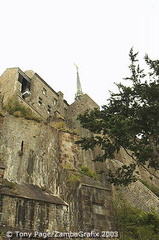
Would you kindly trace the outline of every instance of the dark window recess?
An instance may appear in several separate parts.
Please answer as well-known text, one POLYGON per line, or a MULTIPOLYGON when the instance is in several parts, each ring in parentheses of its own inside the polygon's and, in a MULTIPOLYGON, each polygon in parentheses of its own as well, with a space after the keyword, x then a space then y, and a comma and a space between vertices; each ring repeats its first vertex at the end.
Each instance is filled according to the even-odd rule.
POLYGON ((54 98, 53 101, 53 105, 57 105, 57 99, 54 98))
POLYGON ((42 98, 39 97, 38 102, 39 106, 43 105, 42 104, 42 98))
POLYGON ((30 91, 30 82, 26 80, 23 76, 19 74, 19 76, 18 80, 21 84, 21 93, 23 93, 27 91, 30 91))
POLYGON ((21 144, 21 151, 23 151, 24 147, 24 141, 22 141, 21 144))
POLYGON ((42 94, 45 95, 46 95, 47 91, 44 87, 42 90, 42 94))
POLYGON ((47 110, 49 115, 51 112, 51 106, 48 105, 48 109, 47 110))

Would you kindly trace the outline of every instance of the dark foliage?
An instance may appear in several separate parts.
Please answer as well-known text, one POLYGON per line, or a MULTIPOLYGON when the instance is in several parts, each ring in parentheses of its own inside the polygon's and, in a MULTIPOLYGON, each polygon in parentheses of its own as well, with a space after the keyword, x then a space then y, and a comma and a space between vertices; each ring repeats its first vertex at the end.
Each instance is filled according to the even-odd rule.
POLYGON ((131 62, 129 68, 132 75, 124 80, 131 82, 131 86, 126 86, 120 83, 116 84, 118 88, 118 93, 111 93, 110 97, 107 104, 103 106, 101 110, 96 109, 92 111, 88 111, 78 117, 83 128, 90 130, 94 135, 90 138, 83 138, 78 142, 84 150, 93 149, 96 145, 100 146, 104 153, 96 158, 95 161, 103 161, 114 158, 114 154, 118 152, 121 147, 134 159, 135 163, 128 166, 124 165, 114 173, 110 172, 109 175, 109 180, 115 184, 122 184, 126 185, 136 180, 133 174, 135 170, 135 165, 144 165, 148 163, 149 166, 159 170, 159 60, 152 61, 146 54, 145 61, 151 71, 145 74, 143 69, 140 68, 137 58, 138 53, 134 53, 132 48, 129 55, 131 62))

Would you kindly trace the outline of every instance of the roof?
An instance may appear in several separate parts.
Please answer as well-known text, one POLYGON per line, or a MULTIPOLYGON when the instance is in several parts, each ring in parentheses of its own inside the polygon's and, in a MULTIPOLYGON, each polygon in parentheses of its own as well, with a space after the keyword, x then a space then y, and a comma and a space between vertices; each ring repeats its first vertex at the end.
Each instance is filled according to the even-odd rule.
POLYGON ((60 197, 53 195, 51 191, 49 190, 45 190, 43 191, 39 186, 30 184, 20 183, 20 184, 7 181, 9 184, 5 186, 3 186, 2 191, 2 195, 8 195, 14 197, 24 198, 26 199, 40 201, 50 203, 52 204, 63 205, 67 206, 67 202, 66 204, 60 197))

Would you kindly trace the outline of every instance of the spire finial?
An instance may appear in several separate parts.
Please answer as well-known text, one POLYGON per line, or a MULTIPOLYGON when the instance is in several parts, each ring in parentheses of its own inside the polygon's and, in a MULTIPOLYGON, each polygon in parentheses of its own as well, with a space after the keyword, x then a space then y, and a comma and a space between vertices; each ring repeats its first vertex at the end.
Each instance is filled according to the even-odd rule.
POLYGON ((79 76, 78 67, 76 64, 74 64, 76 68, 77 72, 77 91, 75 95, 75 100, 79 99, 83 94, 81 85, 79 76))

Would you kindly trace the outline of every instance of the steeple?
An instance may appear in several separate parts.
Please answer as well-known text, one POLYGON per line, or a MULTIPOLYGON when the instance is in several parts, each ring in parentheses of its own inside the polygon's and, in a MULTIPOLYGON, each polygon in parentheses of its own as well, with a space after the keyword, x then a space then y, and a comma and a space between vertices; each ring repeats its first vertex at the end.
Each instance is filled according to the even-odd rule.
POLYGON ((82 95, 83 96, 82 88, 81 85, 79 76, 78 67, 76 64, 74 64, 76 68, 77 72, 77 91, 75 95, 75 100, 79 99, 82 95))

